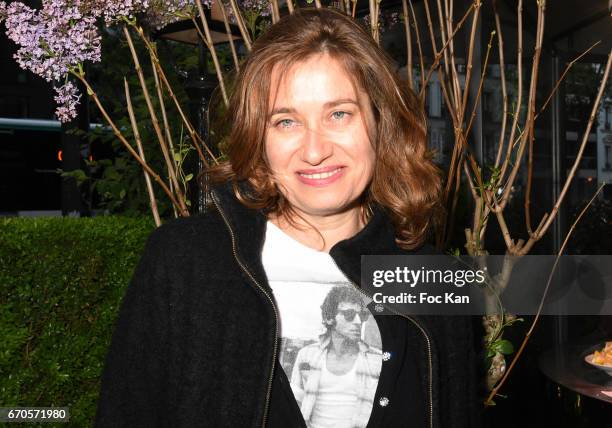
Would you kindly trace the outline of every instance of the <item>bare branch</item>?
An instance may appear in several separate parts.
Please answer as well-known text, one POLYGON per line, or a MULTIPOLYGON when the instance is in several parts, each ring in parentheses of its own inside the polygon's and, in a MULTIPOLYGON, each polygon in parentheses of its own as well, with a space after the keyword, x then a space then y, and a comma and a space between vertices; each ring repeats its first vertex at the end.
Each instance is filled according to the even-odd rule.
POLYGON ((406 38, 407 48, 407 73, 409 88, 414 91, 414 84, 413 75, 412 68, 413 70, 412 48, 412 44, 410 26, 410 21, 407 0, 402 0, 402 4, 404 19, 405 34, 406 38))
POLYGON ((444 99, 447 106, 447 110, 451 116, 451 119, 455 128, 457 128, 459 125, 457 121, 456 112, 454 108, 451 100, 452 92, 449 91, 446 85, 445 79, 443 78, 442 71, 439 67, 438 69, 438 79, 440 83, 444 99))
MULTIPOLYGON (((461 90, 458 73, 456 67, 454 49, 454 39, 450 38, 449 48, 451 73, 449 77, 452 85, 453 95, 454 96, 450 97, 454 104, 452 104, 453 108, 458 111, 461 90)), ((446 20, 447 24, 447 34, 454 34, 453 25, 453 8, 454 2, 449 0, 445 0, 445 10, 447 18, 446 20)))
MULTIPOLYGON (((528 99, 529 103, 525 128, 527 130, 534 125, 534 117, 537 77, 539 60, 542 46, 544 25, 543 21, 544 17, 543 13, 538 13, 538 18, 536 39, 536 43, 532 68, 531 82, 528 99)), ((509 193, 515 180, 519 169, 526 145, 529 140, 529 133, 523 133, 515 161, 510 173, 503 187, 504 189, 498 209, 502 209, 507 202, 509 193)), ((507 157, 503 163, 500 175, 500 182, 502 182, 504 173, 509 164, 513 145, 509 143, 507 157)), ((540 3, 538 3, 538 10, 540 11, 540 3)), ((519 104, 516 109, 521 109, 519 104)), ((518 80, 520 85, 522 80, 518 80)), ((523 35, 519 33, 519 37, 523 35)), ((510 142, 514 141, 510 138, 510 142)), ((518 115, 515 119, 517 121, 518 115)))
POLYGON ((476 201, 479 197, 478 195, 469 171, 468 168, 467 164, 463 161, 463 166, 464 172, 466 176, 473 199, 476 201))
POLYGON ((187 208, 184 203, 184 199, 177 179, 173 161, 170 157, 164 136, 161 130, 158 118, 151 100, 142 69, 129 31, 127 27, 123 25, 123 30, 132 56, 141 87, 153 126, 157 136, 168 171, 168 174, 177 194, 180 211, 187 211, 187 208))
MULTIPOLYGON (((146 162, 145 156, 139 131, 133 108, 127 80, 124 76, 124 84, 128 113, 133 133, 137 146, 139 155, 144 162, 146 162)), ((144 174, 147 191, 149 198, 149 202, 156 226, 157 227, 161 226, 161 221, 150 176, 146 170, 143 170, 144 174)))
POLYGON ((494 211, 496 218, 498 223, 508 251, 511 254, 515 254, 515 246, 514 241, 512 238, 503 214, 503 211, 494 211))
MULTIPOLYGON (((451 207, 450 212, 453 214, 449 217, 448 226, 448 231, 447 236, 445 240, 445 245, 453 234, 454 232, 455 221, 456 219, 454 215, 458 201, 459 192, 460 184, 460 179, 461 175, 458 171, 454 177, 454 182, 455 186, 453 194, 453 198, 451 202, 451 207)), ((457 169, 459 171, 462 164, 465 165, 465 160, 463 154, 460 154, 457 169)))
POLYGON ((379 44, 379 40, 378 21, 379 23, 378 17, 376 5, 377 5, 377 0, 369 0, 370 21, 371 33, 374 40, 379 44))
POLYGON ((467 105, 467 101, 469 96, 469 89, 472 72, 472 68, 473 54, 475 39, 475 34, 477 29, 477 25, 479 17, 480 6, 481 6, 480 0, 475 0, 475 3, 472 5, 476 8, 473 15, 472 25, 469 42, 468 49, 468 59, 466 65, 465 82, 464 91, 461 109, 459 116, 461 121, 465 115, 467 105))
POLYGON ((420 85, 421 92, 425 84, 425 75, 424 58, 420 38, 420 33, 416 16, 412 2, 412 0, 408 0, 414 24, 417 43, 418 54, 420 62, 420 66, 421 74, 420 72, 421 82, 421 87, 420 85))
POLYGON ((591 50, 601 43, 601 41, 597 41, 591 46, 575 58, 569 63, 568 63, 560 77, 557 81, 551 92, 536 115, 536 119, 543 112, 554 95, 557 91, 559 86, 564 79, 566 75, 573 66, 577 62, 583 57, 588 54, 591 50))
POLYGON ((485 56, 485 60, 483 65, 476 97, 472 111, 470 119, 466 128, 465 135, 469 135, 470 130, 477 111, 477 107, 480 101, 481 94, 485 79, 486 71, 488 63, 490 53, 492 46, 492 40, 495 35, 495 31, 492 31, 490 37, 489 42, 487 46, 487 51, 485 56))
MULTIPOLYGON (((441 1, 437 0, 438 15, 440 31, 442 44, 446 46, 447 35, 444 21, 442 8, 441 1)), ((445 74, 448 75, 449 71, 449 65, 448 50, 444 49, 444 54, 445 74)))
MULTIPOLYGON (((192 143, 196 149, 197 152, 204 165, 208 167, 209 163, 205 157, 200 146, 200 145, 205 148, 213 162, 217 163, 216 159, 206 144, 195 130, 190 121, 186 116, 169 82, 158 58, 155 46, 149 41, 141 27, 133 26, 136 32, 144 43, 149 55, 157 70, 157 72, 165 88, 178 111, 180 116, 190 135, 192 143)), ((197 24, 193 21, 195 26, 197 24)))
POLYGON ((528 139, 529 143, 528 147, 527 168, 527 178, 525 191, 524 196, 524 203, 525 223, 528 234, 531 236, 533 232, 531 226, 530 203, 531 192, 533 177, 533 152, 534 130, 535 125, 529 128, 529 137, 528 139))
MULTIPOLYGON (((103 106, 96 93, 83 76, 75 72, 70 72, 85 85, 88 95, 90 95, 102 115, 113 131, 115 135, 122 144, 136 160, 150 175, 160 186, 170 199, 172 204, 180 209, 180 207, 174 195, 159 175, 153 171, 149 165, 142 159, 129 143, 103 106)), ((189 216, 189 212, 185 210, 180 212, 184 216, 189 216)))
POLYGON ((280 13, 279 9, 278 0, 270 0, 272 23, 277 23, 280 18, 280 13))
POLYGON ((531 236, 523 248, 521 253, 526 254, 534 243, 544 235, 554 220, 571 184, 583 155, 593 123, 597 114, 599 107, 609 76, 612 59, 612 49, 608 57, 603 77, 599 87, 598 93, 594 103, 592 109, 577 155, 564 183, 563 187, 556 202, 542 227, 535 233, 531 236))
POLYGON ((223 75, 214 44, 212 38, 206 17, 202 5, 201 0, 196 0, 196 4, 199 12, 200 19, 202 23, 204 31, 205 37, 204 41, 210 51, 222 94, 223 99, 226 106, 229 104, 229 101, 224 82, 223 75))
POLYGON ((537 81, 538 76, 539 60, 543 38, 544 26, 544 15, 545 1, 538 2, 538 30, 537 35, 539 36, 534 57, 534 64, 532 68, 532 82, 531 80, 532 91, 530 91, 529 104, 527 117, 528 121, 527 127, 528 133, 527 135, 529 144, 528 149, 527 174, 527 180, 525 192, 524 206, 526 226, 529 235, 532 236, 530 208, 530 200, 532 183, 533 165, 533 152, 535 120, 535 109, 537 81))
POLYGON ((427 85, 431 76, 438 65, 441 58, 442 58, 443 54, 457 33, 460 29, 474 7, 473 3, 467 10, 462 18, 457 25, 453 32, 449 37, 439 52, 436 53, 434 60, 428 71, 427 76, 421 88, 421 96, 423 93, 424 89, 427 85))
MULTIPOLYGON (((548 104, 554 95, 557 91, 560 85, 565 78, 567 74, 574 65, 578 61, 595 47, 602 42, 598 41, 586 50, 580 54, 570 62, 568 63, 560 77, 557 81, 554 87, 546 100, 538 112, 534 117, 534 120, 537 120, 539 116, 543 113, 548 104)), ((525 130, 521 130, 512 145, 512 149, 520 142, 522 137, 525 130)))
MULTIPOLYGON (((239 61, 237 53, 234 42, 234 38, 230 27, 229 22, 225 8, 225 7, 222 1, 218 5, 221 12, 224 25, 230 46, 234 63, 235 69, 238 72, 240 69, 239 61)), ((291 0, 287 0, 288 5, 291 4, 291 0)))
POLYGON ((507 122, 508 97, 506 84, 505 71, 504 48, 502 29, 498 12, 496 6, 496 0, 493 0, 493 6, 497 33, 500 74, 500 78, 502 91, 503 105, 502 122, 498 144, 498 148, 495 160, 495 167, 497 168, 501 159, 501 156, 503 149, 505 137, 505 133, 507 122))
MULTIPOLYGON (((164 126, 164 132, 169 148, 170 152, 172 155, 172 159, 174 162, 174 148, 172 139, 171 130, 167 118, 166 110, 163 95, 162 89, 160 85, 158 74, 155 66, 155 62, 152 55, 149 55, 151 60, 155 86, 160 106, 161 113, 164 126)), ((175 217, 178 217, 178 213, 175 207, 173 207, 175 217)), ((173 183, 171 180, 170 185, 170 189, 173 190, 173 183)), ((178 166, 175 165, 175 171, 177 171, 178 166)))
POLYGON ((237 5, 236 0, 229 0, 232 11, 235 17, 241 34, 245 45, 248 51, 251 51, 252 47, 252 42, 249 34, 246 28, 242 15, 238 6, 237 5))
MULTIPOLYGON (((501 183, 504 180, 506 172, 510 162, 513 146, 514 138, 518 124, 522 102, 523 89, 522 62, 522 38, 523 34, 522 25, 522 0, 518 0, 517 9, 517 23, 518 27, 517 32, 518 41, 517 50, 517 72, 518 76, 517 87, 517 100, 507 148, 505 157, 500 170, 499 179, 501 183)), ((500 205, 504 206, 504 196, 500 205)), ((508 196, 506 193, 505 197, 507 201, 508 196)))
POLYGON ((431 41, 432 49, 435 58, 438 54, 437 45, 434 32, 433 30, 433 26, 430 12, 428 2, 428 0, 423 0, 423 4, 425 9, 426 14, 427 24, 431 41))
POLYGON ((443 195, 443 201, 446 206, 451 189, 452 181, 457 169, 457 162, 460 151, 462 145, 460 141, 462 137, 461 130, 455 126, 455 141, 453 146, 453 150, 450 161, 449 170, 443 195))
POLYGON ((489 215, 491 211, 488 204, 487 204, 485 199, 485 201, 484 212, 482 216, 484 220, 480 228, 479 237, 479 239, 483 246, 484 248, 484 242, 485 234, 487 227, 488 223, 489 215))
POLYGON ((153 72, 155 86, 159 102, 162 115, 162 119, 164 126, 165 135, 171 152, 174 152, 174 150, 171 132, 170 126, 168 121, 167 116, 164 99, 161 87, 157 70, 155 66, 155 61, 151 55, 152 72, 153 72))
POLYGON ((594 195, 587 204, 581 211, 579 215, 571 226, 560 248, 548 278, 546 286, 539 305, 538 309, 529 329, 526 334, 518 350, 514 356, 510 364, 499 382, 491 391, 486 399, 485 403, 490 404, 502 386, 503 386, 527 344, 539 320, 545 299, 558 264, 560 257, 563 253, 571 235, 575 229, 576 226, 605 185, 605 183, 602 183, 594 195))

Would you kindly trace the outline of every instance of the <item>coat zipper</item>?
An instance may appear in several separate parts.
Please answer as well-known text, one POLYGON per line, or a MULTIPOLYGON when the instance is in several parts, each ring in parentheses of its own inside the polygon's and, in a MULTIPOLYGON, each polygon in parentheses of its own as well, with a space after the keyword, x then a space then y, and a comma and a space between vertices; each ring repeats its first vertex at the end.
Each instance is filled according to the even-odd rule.
MULTIPOLYGON (((429 380, 428 384, 429 404, 429 427, 433 428, 433 369, 431 345, 430 338, 425 330, 415 318, 402 314, 387 306, 385 307, 391 312, 410 321, 417 327, 424 337, 427 344, 429 380)), ((374 299, 360 287, 351 280, 348 277, 340 268, 332 256, 332 260, 337 268, 344 274, 347 279, 356 290, 357 291, 368 298, 373 301, 374 299)))
POLYGON ((271 296, 258 282, 238 257, 237 252, 235 235, 225 214, 220 207, 215 195, 211 192, 212 199, 216 207, 224 221, 227 227, 231 237, 233 254, 236 261, 240 267, 246 274, 265 297, 269 300, 275 315, 275 333, 273 349, 273 355, 271 369, 267 389, 264 410, 262 424, 262 428, 265 428, 267 421, 267 417, 275 366, 277 355, 277 346, 279 318, 276 306, 271 296))

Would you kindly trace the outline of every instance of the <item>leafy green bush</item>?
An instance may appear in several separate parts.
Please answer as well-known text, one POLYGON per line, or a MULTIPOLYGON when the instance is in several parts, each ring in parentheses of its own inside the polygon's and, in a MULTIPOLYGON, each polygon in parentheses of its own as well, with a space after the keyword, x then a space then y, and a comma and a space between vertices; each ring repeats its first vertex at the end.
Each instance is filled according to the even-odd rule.
POLYGON ((95 414, 101 371, 119 304, 148 235, 154 226, 149 218, 98 217, 94 218, 16 218, 0 219, 0 406, 68 406, 71 420, 68 424, 40 424, 45 427, 56 426, 86 427, 91 425, 95 414))

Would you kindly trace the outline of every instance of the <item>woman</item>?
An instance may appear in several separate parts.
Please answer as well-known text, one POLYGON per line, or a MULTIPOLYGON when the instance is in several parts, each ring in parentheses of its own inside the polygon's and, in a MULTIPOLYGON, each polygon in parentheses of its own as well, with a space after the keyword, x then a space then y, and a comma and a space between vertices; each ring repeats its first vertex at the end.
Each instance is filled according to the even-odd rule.
POLYGON ((217 186, 213 191, 214 207, 207 214, 170 222, 152 233, 123 302, 105 367, 96 426, 311 427, 478 427, 476 336, 468 319, 459 318, 380 316, 367 310, 368 297, 359 291, 361 254, 426 254, 434 251, 423 244, 436 212, 440 178, 426 151, 426 124, 417 100, 393 74, 391 63, 368 34, 349 18, 330 9, 303 10, 281 20, 257 40, 236 81, 227 116, 233 120, 227 147, 228 161, 209 172, 217 186), (351 292, 336 291, 341 285, 351 292))

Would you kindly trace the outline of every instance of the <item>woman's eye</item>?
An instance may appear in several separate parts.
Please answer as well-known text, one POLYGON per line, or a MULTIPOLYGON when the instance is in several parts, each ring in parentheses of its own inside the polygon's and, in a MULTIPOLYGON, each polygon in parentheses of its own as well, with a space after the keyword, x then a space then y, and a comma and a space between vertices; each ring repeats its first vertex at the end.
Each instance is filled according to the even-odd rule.
POLYGON ((284 128, 288 128, 294 125, 294 121, 290 119, 284 119, 277 121, 275 124, 276 127, 284 128))
POLYGON ((349 112, 343 111, 337 111, 333 113, 332 114, 332 118, 336 120, 341 120, 347 118, 350 114, 349 112))

